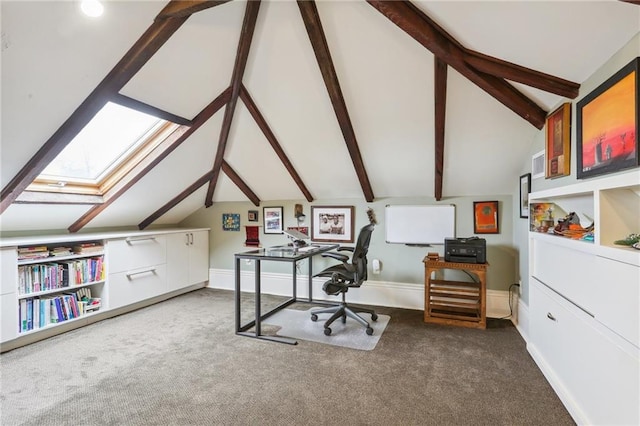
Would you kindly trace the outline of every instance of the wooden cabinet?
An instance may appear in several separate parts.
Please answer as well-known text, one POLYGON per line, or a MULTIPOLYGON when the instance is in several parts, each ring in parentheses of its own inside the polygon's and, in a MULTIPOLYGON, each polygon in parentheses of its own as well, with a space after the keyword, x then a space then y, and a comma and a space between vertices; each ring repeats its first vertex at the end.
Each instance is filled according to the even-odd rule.
POLYGON ((553 208, 556 220, 564 214, 575 211, 584 219, 593 220, 594 228, 593 239, 576 240, 548 233, 536 232, 535 223, 529 235, 529 306, 530 314, 528 350, 578 424, 640 424, 640 315, 640 250, 614 244, 614 240, 621 240, 640 229, 640 171, 635 171, 530 194, 531 206, 541 202, 553 208))
POLYGON ((479 264, 448 262, 441 260, 431 260, 425 257, 423 261, 425 265, 425 299, 424 322, 485 329, 486 325, 486 271, 488 264, 479 264), (432 278, 433 273, 446 269, 460 270, 476 276, 478 280, 468 281, 458 281, 432 278))
MULTIPOLYGON (((208 229, 169 230, 70 235, 0 239, 0 258, 1 274, 0 291, 1 339, 3 351, 111 316, 152 303, 193 288, 208 281, 208 229), (47 300, 62 297, 71 297, 83 288, 89 289, 93 298, 100 299, 100 308, 59 321, 55 317, 24 329, 22 317, 26 311, 35 316, 34 308, 40 304, 45 305, 47 300), (95 260, 101 263, 99 277, 89 278, 60 285, 50 285, 51 281, 63 276, 69 263, 83 264, 87 269, 82 273, 92 270, 88 263, 95 260), (83 243, 93 242, 99 246, 99 252, 87 253, 74 252, 60 256, 58 252, 54 257, 52 248, 62 246, 77 247, 83 243), (27 249, 39 247, 49 253, 41 258, 19 259, 18 255, 27 249), (38 275, 38 283, 25 283, 24 278, 26 271, 38 275), (68 323, 69 327, 58 327, 68 323)), ((40 309, 37 314, 48 315, 45 309, 40 309)))

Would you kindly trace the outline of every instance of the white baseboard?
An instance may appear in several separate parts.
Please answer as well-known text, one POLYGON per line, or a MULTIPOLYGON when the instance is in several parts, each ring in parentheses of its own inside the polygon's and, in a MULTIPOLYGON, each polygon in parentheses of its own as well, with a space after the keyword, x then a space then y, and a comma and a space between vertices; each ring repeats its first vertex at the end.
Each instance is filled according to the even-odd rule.
MULTIPOLYGON (((353 303, 418 310, 424 310, 424 284, 389 282, 369 280, 357 291, 349 292, 349 301, 353 303)), ((263 272, 261 281, 262 293, 286 296, 291 296, 292 279, 290 274, 263 272)), ((496 318, 506 317, 510 315, 509 300, 509 291, 490 290, 486 291, 487 301, 487 317, 496 318)), ((235 275, 233 270, 221 269, 210 269, 208 287, 218 289, 235 290, 235 275)), ((241 291, 254 292, 254 271, 241 271, 241 291)), ((323 278, 315 278, 313 282, 312 291, 314 300, 335 300, 335 298, 326 295, 322 290, 323 278)), ((297 282, 297 297, 308 297, 308 277, 304 275, 298 275, 297 282)))
POLYGON ((525 304, 518 298, 516 306, 517 306, 516 310, 514 314, 515 321, 513 321, 518 331, 526 342, 529 342, 529 333, 528 335, 529 327, 529 314, 528 305, 525 304))

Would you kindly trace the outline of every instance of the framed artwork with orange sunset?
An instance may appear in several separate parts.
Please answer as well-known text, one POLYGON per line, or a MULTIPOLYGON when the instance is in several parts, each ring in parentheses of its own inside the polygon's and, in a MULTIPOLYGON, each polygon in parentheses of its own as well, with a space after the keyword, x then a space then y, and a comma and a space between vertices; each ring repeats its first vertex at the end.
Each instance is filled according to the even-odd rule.
POLYGON ((577 103, 577 178, 582 179, 639 166, 638 132, 640 119, 639 108, 639 72, 640 56, 632 61, 577 103))

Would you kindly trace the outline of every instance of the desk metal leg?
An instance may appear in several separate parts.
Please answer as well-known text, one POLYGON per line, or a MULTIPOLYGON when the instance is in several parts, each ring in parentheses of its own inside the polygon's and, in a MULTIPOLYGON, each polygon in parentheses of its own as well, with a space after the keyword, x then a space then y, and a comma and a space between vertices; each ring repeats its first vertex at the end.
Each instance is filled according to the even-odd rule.
POLYGON ((297 298, 297 262, 293 262, 292 264, 293 268, 292 272, 293 284, 292 297, 295 301, 297 298))
POLYGON ((312 302, 312 293, 313 289, 312 284, 313 272, 312 261, 312 257, 310 257, 306 260, 308 260, 308 302, 312 302))
POLYGON ((235 263, 235 327, 236 333, 240 331, 241 323, 241 314, 240 310, 241 308, 241 285, 240 281, 241 277, 241 260, 238 258, 236 258, 235 263))
POLYGON ((260 260, 255 260, 255 322, 255 333, 256 337, 261 335, 261 297, 260 266, 260 260))

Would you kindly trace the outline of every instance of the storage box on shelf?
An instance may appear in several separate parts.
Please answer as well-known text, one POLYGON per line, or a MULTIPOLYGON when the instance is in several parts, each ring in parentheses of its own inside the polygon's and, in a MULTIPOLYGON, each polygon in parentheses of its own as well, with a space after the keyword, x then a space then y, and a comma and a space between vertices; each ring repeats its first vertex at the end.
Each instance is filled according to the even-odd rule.
POLYGON ((637 403, 640 398, 640 251, 613 243, 640 231, 640 171, 635 171, 530 194, 531 205, 545 203, 553 209, 556 225, 558 217, 575 211, 580 217, 582 227, 585 219, 594 225, 592 241, 557 235, 542 226, 539 218, 532 221, 529 243, 530 324, 528 349, 558 394, 578 423, 640 424, 640 416, 637 403))
POLYGON ((177 294, 203 286, 208 279, 208 229, 189 229, 92 234, 0 239, 1 284, 0 303, 2 318, 0 330, 3 351, 96 321, 162 300, 177 294), (168 284, 167 270, 174 271, 172 284, 168 284), (185 238, 188 244, 177 244, 185 238))

